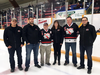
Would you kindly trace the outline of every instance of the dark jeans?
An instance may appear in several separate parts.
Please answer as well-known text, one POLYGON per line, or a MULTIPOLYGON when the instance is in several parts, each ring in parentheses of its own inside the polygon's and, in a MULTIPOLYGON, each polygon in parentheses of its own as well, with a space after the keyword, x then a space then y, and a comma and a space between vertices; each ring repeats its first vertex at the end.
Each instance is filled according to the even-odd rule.
POLYGON ((8 49, 9 54, 9 58, 10 66, 13 70, 15 67, 15 65, 14 54, 16 50, 18 62, 18 66, 21 66, 22 64, 22 57, 21 52, 22 54, 22 48, 20 47, 18 48, 14 49, 16 48, 12 48, 8 49))
POLYGON ((61 47, 60 43, 55 43, 53 44, 54 50, 54 61, 55 63, 58 55, 58 62, 60 62, 61 52, 61 47))
POLYGON ((80 64, 83 68, 85 66, 84 63, 84 57, 85 49, 87 54, 88 64, 87 62, 88 69, 92 69, 92 46, 82 46, 81 44, 80 49, 80 64))
POLYGON ((30 61, 30 57, 32 49, 34 53, 34 64, 37 65, 38 65, 38 53, 39 47, 39 43, 35 44, 32 44, 26 45, 26 59, 25 66, 28 67, 29 67, 30 61))
POLYGON ((71 46, 72 52, 72 60, 73 64, 76 64, 77 63, 76 52, 76 43, 66 43, 65 41, 65 45, 66 53, 65 55, 66 63, 69 63, 69 52, 71 46))

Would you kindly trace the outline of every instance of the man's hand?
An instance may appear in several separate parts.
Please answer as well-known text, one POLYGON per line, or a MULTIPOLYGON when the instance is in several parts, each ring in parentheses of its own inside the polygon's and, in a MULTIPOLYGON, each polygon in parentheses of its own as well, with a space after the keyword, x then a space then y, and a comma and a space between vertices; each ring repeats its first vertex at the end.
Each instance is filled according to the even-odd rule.
POLYGON ((30 45, 30 43, 27 43, 27 45, 30 45))
POLYGON ((21 48, 22 47, 25 45, 21 44, 21 48))
POLYGON ((59 44, 62 45, 62 43, 59 44))
POLYGON ((12 48, 12 46, 8 46, 8 49, 12 48))

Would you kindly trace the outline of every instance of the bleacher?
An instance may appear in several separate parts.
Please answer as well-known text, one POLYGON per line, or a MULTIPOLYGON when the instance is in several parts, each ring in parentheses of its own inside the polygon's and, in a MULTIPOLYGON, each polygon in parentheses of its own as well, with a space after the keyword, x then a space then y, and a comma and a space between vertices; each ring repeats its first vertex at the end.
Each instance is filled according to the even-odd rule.
MULTIPOLYGON (((18 19, 18 23, 20 26, 21 22, 23 26, 28 23, 27 22, 28 17, 32 17, 36 18, 36 7, 32 5, 29 4, 28 6, 24 7, 22 7, 14 9, 2 10, 2 21, 3 27, 4 29, 5 25, 8 25, 9 26, 11 21, 11 17, 16 17, 18 19), (21 14, 21 18, 20 16, 21 14)), ((43 5, 45 6, 43 7, 42 8, 42 12, 41 9, 41 5, 40 3, 38 6, 38 18, 44 18, 48 18, 52 17, 51 8, 51 3, 46 3, 42 4, 43 5), (42 17, 41 16, 41 11, 42 13, 42 17)), ((53 15, 54 17, 54 13, 55 15, 56 13, 61 11, 65 11, 65 0, 61 1, 59 0, 59 2, 57 1, 56 0, 53 4, 53 15)), ((76 4, 69 4, 68 6, 68 10, 72 10, 83 9, 84 5, 83 7, 83 3, 78 3, 76 4)), ((94 14, 95 13, 100 13, 100 0, 95 0, 94 14)), ((86 2, 85 4, 85 8, 86 10, 90 7, 92 3, 90 2, 86 2)))

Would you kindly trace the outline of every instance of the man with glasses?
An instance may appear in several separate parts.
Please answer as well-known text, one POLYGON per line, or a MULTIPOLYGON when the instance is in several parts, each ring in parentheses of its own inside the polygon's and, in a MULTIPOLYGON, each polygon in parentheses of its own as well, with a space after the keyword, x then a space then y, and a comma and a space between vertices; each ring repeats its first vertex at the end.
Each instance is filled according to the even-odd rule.
POLYGON ((94 26, 89 24, 88 19, 87 17, 83 17, 82 20, 82 25, 79 30, 80 36, 80 66, 76 69, 84 69, 85 68, 84 59, 84 54, 86 50, 87 55, 88 63, 87 62, 88 69, 87 73, 90 74, 91 74, 92 64, 92 54, 93 42, 95 41, 97 34, 96 36, 96 31, 94 26))

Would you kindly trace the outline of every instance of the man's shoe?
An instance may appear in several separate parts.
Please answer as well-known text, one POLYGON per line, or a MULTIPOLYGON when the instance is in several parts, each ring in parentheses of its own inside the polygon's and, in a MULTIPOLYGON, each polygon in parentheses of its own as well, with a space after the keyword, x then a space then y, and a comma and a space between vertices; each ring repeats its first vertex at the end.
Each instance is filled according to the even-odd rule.
POLYGON ((74 64, 74 67, 77 67, 77 64, 74 64))
POLYGON ((52 64, 55 65, 57 63, 55 62, 52 64))
POLYGON ((78 67, 76 68, 78 69, 84 69, 86 67, 80 66, 78 67))
POLYGON ((41 66, 44 66, 44 64, 41 64, 41 66))
POLYGON ((90 74, 91 74, 91 69, 88 69, 87 73, 90 74))
POLYGON ((20 71, 23 70, 22 66, 18 66, 18 68, 20 71))
POLYGON ((16 69, 11 69, 11 72, 14 72, 15 70, 16 69))
POLYGON ((26 66, 25 71, 28 71, 29 67, 27 67, 26 66))
POLYGON ((58 62, 58 65, 60 65, 60 62, 58 62))
POLYGON ((40 68, 42 67, 39 65, 35 65, 35 67, 40 68))
POLYGON ((65 66, 69 64, 70 63, 65 62, 64 64, 65 66))
POLYGON ((49 63, 45 63, 50 66, 52 64, 49 63))

